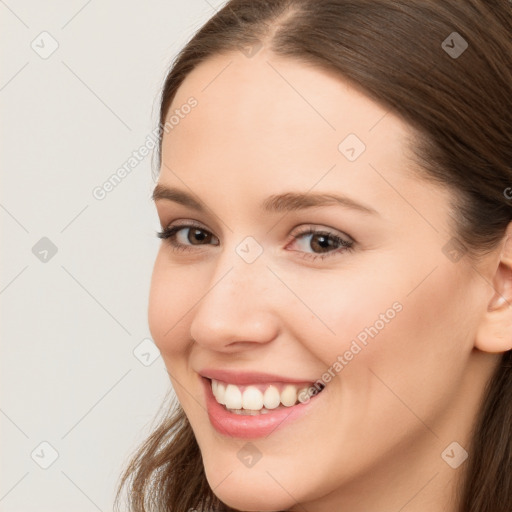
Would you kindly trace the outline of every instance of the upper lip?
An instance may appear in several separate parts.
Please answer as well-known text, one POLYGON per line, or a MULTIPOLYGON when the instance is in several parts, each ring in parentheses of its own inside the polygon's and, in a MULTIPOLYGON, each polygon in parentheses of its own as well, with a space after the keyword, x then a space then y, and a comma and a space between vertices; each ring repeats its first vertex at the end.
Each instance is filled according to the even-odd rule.
POLYGON ((198 372, 202 377, 239 385, 246 385, 262 383, 281 382, 294 383, 298 384, 307 383, 313 383, 317 379, 298 379, 275 374, 251 371, 234 371, 234 370, 206 368, 198 372))

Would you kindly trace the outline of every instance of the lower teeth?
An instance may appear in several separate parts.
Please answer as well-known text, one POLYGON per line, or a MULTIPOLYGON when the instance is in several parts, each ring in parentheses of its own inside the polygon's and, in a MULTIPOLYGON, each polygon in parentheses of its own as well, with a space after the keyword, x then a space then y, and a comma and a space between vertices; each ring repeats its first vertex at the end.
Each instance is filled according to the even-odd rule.
POLYGON ((274 409, 268 409, 264 407, 260 410, 240 409, 232 409, 226 408, 229 412, 240 415, 253 415, 266 414, 274 410, 285 407, 281 405, 274 409))

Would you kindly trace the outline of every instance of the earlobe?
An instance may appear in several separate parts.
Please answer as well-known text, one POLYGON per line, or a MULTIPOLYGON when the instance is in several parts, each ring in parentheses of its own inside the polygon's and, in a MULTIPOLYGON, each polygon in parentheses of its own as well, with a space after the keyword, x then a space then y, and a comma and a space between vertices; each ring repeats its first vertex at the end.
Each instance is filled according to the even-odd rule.
POLYGON ((492 309, 485 314, 485 317, 479 327, 475 341, 475 348, 488 353, 502 353, 512 349, 512 306, 506 302, 497 308, 492 309))
POLYGON ((512 223, 510 223, 505 234, 505 240, 502 246, 500 260, 493 279, 493 287, 495 292, 489 302, 478 329, 475 341, 475 348, 485 352, 494 353, 501 353, 512 349, 512 232, 512 223))

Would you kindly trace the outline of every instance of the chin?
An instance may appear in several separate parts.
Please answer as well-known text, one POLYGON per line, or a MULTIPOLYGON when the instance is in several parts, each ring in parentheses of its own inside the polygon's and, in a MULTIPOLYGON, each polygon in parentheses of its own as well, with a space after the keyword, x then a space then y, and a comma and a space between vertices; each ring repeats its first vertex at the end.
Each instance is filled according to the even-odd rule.
POLYGON ((226 479, 219 484, 214 484, 213 481, 218 481, 218 470, 214 467, 209 471, 205 470, 207 479, 210 484, 215 495, 226 505, 234 509, 245 512, 279 512, 289 510, 292 506, 297 505, 297 501, 288 494, 266 472, 262 474, 261 470, 253 475, 256 479, 256 482, 250 473, 246 474, 240 474, 237 478, 234 472, 230 474, 226 479), (210 474, 214 478, 211 482, 210 474))

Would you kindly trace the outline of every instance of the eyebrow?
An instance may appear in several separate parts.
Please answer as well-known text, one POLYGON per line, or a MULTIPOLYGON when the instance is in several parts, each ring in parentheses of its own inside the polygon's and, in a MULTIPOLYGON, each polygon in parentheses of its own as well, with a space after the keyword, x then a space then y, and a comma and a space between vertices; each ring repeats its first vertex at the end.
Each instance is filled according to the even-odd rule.
MULTIPOLYGON (((308 208, 314 207, 334 205, 339 205, 359 211, 366 214, 379 215, 377 211, 370 206, 361 204, 346 196, 342 195, 322 193, 295 193, 290 192, 282 194, 273 195, 264 200, 260 205, 261 209, 268 212, 285 212, 296 211, 308 208)), ((152 195, 153 201, 166 200, 172 201, 196 210, 200 212, 206 212, 205 206, 190 194, 177 188, 170 188, 159 184, 155 186, 152 195)))

